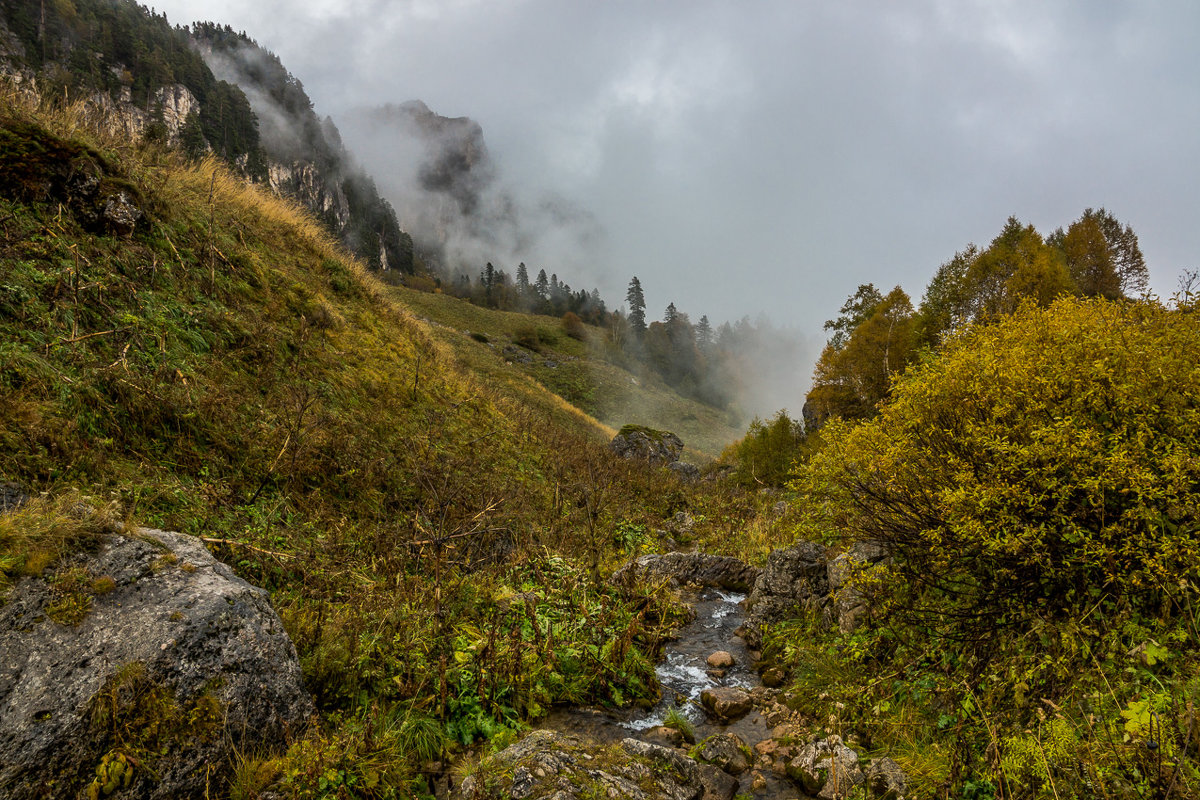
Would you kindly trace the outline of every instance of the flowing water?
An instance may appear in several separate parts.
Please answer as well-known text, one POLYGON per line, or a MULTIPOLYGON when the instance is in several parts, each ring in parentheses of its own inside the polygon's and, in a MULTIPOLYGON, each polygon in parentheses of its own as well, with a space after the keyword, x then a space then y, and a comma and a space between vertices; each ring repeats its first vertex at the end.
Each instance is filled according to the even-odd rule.
MULTIPOLYGON (((589 709, 568 709, 554 712, 542 723, 542 727, 577 734, 601 741, 617 741, 627 737, 642 738, 647 731, 662 724, 664 716, 671 707, 679 709, 694 724, 698 740, 719 732, 735 732, 751 747, 770 736, 770 727, 757 710, 752 710, 744 717, 727 726, 710 722, 700 704, 700 695, 706 689, 721 686, 741 687, 748 691, 761 684, 752 667, 751 656, 742 639, 734 634, 744 620, 743 602, 746 595, 709 588, 703 590, 691 601, 696 614, 695 619, 679 630, 676 639, 667 645, 656 672, 662 687, 662 699, 653 709, 611 710, 589 709), (735 665, 720 676, 707 666, 707 657, 716 651, 726 651, 734 657, 735 665)), ((768 774, 766 790, 754 793, 756 798, 795 796, 795 790, 768 774)), ((749 772, 741 776, 743 791, 749 791, 749 772)))

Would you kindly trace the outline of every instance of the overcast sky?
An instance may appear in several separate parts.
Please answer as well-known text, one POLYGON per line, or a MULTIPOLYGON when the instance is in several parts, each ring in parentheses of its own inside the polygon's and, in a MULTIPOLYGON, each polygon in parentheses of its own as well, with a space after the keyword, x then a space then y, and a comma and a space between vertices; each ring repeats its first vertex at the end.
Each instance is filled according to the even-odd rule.
POLYGON ((716 321, 767 312, 771 319, 815 334, 860 282, 902 286, 917 300, 937 266, 971 241, 986 245, 1011 214, 1048 232, 1077 218, 1085 207, 1105 207, 1137 231, 1158 293, 1170 294, 1182 269, 1200 267, 1200 64, 1194 39, 1200 30, 1200 3, 1090 0, 1086 2, 955 0, 839 2, 473 0, 152 0, 175 24, 208 18, 249 33, 302 81, 321 115, 420 98, 439 114, 477 119, 502 176, 528 195, 555 194, 591 212, 603 234, 577 264, 558 270, 576 288, 598 286, 609 302, 620 306, 630 275, 640 276, 652 318, 669 303, 716 321))

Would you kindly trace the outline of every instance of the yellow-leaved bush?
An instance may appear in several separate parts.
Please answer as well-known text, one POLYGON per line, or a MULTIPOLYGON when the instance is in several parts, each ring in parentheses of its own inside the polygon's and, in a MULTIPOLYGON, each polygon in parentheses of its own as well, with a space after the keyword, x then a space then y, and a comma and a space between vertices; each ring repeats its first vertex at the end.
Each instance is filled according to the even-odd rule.
POLYGON ((947 639, 985 643, 999 630, 1027 629, 1036 622, 1141 616, 1162 619, 1192 607, 1200 561, 1200 357, 1200 316, 1154 302, 1116 302, 1068 298, 1041 309, 1028 306, 995 324, 971 326, 902 377, 876 419, 857 425, 834 420, 821 431, 826 446, 803 468, 794 486, 801 492, 808 536, 881 542, 891 551, 899 579, 890 589, 892 611, 947 639))

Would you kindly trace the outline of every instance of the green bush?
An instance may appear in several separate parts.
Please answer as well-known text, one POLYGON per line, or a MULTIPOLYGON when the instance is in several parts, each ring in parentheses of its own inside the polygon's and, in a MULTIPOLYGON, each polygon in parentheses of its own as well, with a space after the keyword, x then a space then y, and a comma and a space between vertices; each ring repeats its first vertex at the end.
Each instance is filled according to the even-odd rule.
POLYGON ((813 534, 837 531, 853 539, 881 541, 895 555, 906 593, 904 615, 936 624, 936 631, 954 639, 984 639, 995 630, 1068 615, 1093 606, 1104 614, 1122 607, 1149 615, 1178 614, 1193 602, 1197 586, 1189 579, 1200 560, 1200 458, 1200 372, 1194 355, 1200 350, 1200 317, 1152 304, 1119 304, 1069 299, 1045 309, 1027 308, 997 325, 973 327, 902 379, 877 419, 855 427, 836 421, 823 430, 825 446, 804 471, 796 486, 809 497, 807 521, 813 534))

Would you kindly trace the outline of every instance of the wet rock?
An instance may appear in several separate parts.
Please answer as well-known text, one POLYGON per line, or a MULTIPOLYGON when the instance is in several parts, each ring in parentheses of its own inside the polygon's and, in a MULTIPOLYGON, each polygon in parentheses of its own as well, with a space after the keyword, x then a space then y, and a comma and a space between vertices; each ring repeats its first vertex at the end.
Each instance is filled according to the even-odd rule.
POLYGON ((475 800, 566 800, 584 797, 613 797, 647 800, 662 798, 669 800, 698 800, 705 792, 701 766, 681 752, 672 748, 630 739, 623 740, 619 746, 603 746, 580 737, 548 730, 538 730, 492 757, 492 763, 464 780, 454 797, 475 800))
POLYGON ((692 749, 691 754, 695 759, 703 763, 711 764, 731 775, 740 775, 748 769, 751 763, 748 749, 744 741, 734 733, 727 732, 713 735, 705 739, 692 749))
POLYGON ((732 655, 727 651, 716 651, 708 656, 706 661, 709 666, 718 669, 726 669, 734 666, 735 661, 732 655))
POLYGON ((759 576, 759 570, 735 558, 697 553, 669 553, 662 555, 644 555, 630 562, 614 573, 612 580, 619 585, 631 585, 648 581, 668 580, 677 585, 695 584, 737 591, 748 591, 759 576))
POLYGON ((897 763, 892 759, 884 757, 872 760, 866 774, 866 781, 871 797, 877 800, 904 800, 907 789, 907 777, 897 763))
POLYGON ((767 781, 765 776, 761 772, 755 771, 751 777, 751 789, 755 792, 761 792, 767 788, 767 781))
POLYGON ((733 800, 739 785, 737 779, 718 768, 711 765, 699 765, 698 772, 702 790, 701 800, 733 800))
POLYGON ((743 637, 749 647, 756 648, 761 645, 763 627, 795 613, 797 608, 808 606, 819 607, 822 598, 828 594, 828 578, 825 551, 821 545, 811 542, 801 542, 791 547, 774 550, 768 557, 766 565, 758 576, 747 602, 749 612, 742 630, 743 637))
POLYGON ((715 687, 701 692, 701 704, 710 716, 721 722, 730 722, 742 717, 750 710, 752 703, 749 693, 741 689, 733 687, 715 687))
POLYGON ((644 461, 652 465, 666 466, 678 462, 684 446, 682 441, 676 434, 635 425, 626 425, 610 442, 609 448, 620 457, 627 460, 644 461))
POLYGON ((83 590, 76 615, 55 622, 55 604, 61 602, 58 586, 39 576, 17 581, 0 612, 0 796, 16 799, 49 796, 71 797, 83 792, 106 755, 141 737, 159 747, 134 766, 126 796, 142 798, 200 797, 208 780, 223 780, 208 767, 223 768, 236 753, 266 752, 283 747, 304 728, 313 712, 313 702, 303 687, 297 654, 264 590, 247 584, 209 554, 198 539, 181 534, 141 529, 136 536, 106 535, 96 551, 59 566, 58 575, 69 569, 83 590))
POLYGON ((674 728, 663 726, 656 726, 646 731, 642 735, 644 740, 649 743, 667 747, 680 748, 686 744, 686 739, 683 733, 679 730, 674 728))
POLYGON ((764 685, 771 688, 776 688, 782 685, 786 681, 787 675, 786 671, 778 667, 771 667, 766 669, 762 672, 761 679, 764 685))
POLYGON ((839 737, 834 736, 806 745, 787 766, 786 774, 808 794, 827 800, 837 800, 848 797, 854 789, 865 782, 865 777, 858 763, 857 754, 842 743, 839 737))

